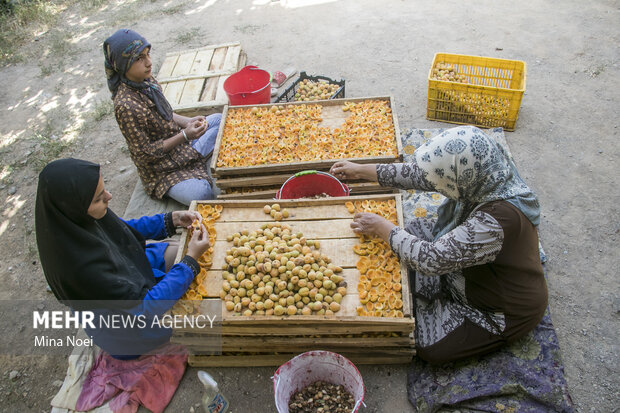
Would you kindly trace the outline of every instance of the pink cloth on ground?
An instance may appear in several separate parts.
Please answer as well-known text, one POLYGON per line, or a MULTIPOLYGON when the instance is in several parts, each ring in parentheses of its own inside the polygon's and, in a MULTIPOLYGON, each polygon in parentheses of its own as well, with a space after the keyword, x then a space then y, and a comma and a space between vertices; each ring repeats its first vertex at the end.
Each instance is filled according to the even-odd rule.
POLYGON ((76 411, 87 411, 95 408, 114 398, 108 406, 116 413, 135 413, 141 405, 156 413, 163 412, 174 394, 185 371, 188 356, 187 351, 183 346, 168 343, 160 347, 150 354, 141 356, 134 360, 121 360, 115 359, 105 352, 101 353, 95 362, 86 379, 76 405, 76 411))

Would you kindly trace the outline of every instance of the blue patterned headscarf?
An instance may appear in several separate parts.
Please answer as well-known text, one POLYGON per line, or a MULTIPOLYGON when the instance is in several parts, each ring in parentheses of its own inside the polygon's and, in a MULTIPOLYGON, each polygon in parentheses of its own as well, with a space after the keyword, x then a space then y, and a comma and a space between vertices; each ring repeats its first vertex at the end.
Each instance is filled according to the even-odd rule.
POLYGON ((477 207, 484 203, 499 200, 506 200, 517 208, 535 225, 539 224, 540 211, 538 199, 518 174, 516 167, 506 152, 498 143, 476 127, 464 126, 447 130, 429 141, 415 151, 414 155, 418 166, 425 171, 425 178, 434 185, 437 191, 448 198, 438 209, 438 220, 433 229, 434 237, 438 238, 464 222, 477 207))
POLYGON ((135 31, 128 29, 120 29, 104 41, 103 50, 105 59, 104 64, 109 89, 114 97, 121 82, 144 93, 155 105, 158 112, 165 120, 171 120, 173 115, 171 106, 163 94, 160 86, 150 78, 142 82, 134 82, 126 78, 125 74, 144 50, 151 47, 150 43, 143 37, 135 31))

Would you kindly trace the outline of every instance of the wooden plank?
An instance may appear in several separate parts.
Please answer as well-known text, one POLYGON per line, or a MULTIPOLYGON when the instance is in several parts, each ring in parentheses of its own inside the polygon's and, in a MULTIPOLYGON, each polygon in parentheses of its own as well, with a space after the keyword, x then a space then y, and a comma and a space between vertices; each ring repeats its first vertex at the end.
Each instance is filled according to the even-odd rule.
MULTIPOLYGON (((329 169, 333 163, 342 159, 328 159, 308 161, 302 161, 279 164, 273 164, 237 167, 216 167, 217 159, 214 152, 212 163, 212 175, 218 178, 226 176, 235 176, 252 174, 257 175, 266 175, 281 172, 295 172, 306 169, 329 169)), ((340 108, 346 102, 359 102, 367 100, 380 100, 387 101, 392 109, 392 121, 394 121, 394 113, 391 97, 373 97, 341 99, 322 100, 310 102, 290 102, 286 103, 253 105, 259 107, 263 107, 297 105, 320 104, 330 117, 322 122, 328 122, 326 126, 335 127, 340 125, 348 114, 345 112, 335 110, 333 107, 340 108), (334 119, 329 118, 340 112, 340 123, 335 123, 334 119)), ((348 159, 361 163, 389 163, 402 160, 402 152, 395 156, 380 156, 348 159)), ((395 125, 394 144, 398 151, 400 139, 395 125)), ((240 108, 247 109, 247 107, 241 106, 230 106, 228 112, 240 108)), ((223 117, 220 129, 223 133, 227 119, 223 117)), ((222 134, 218 134, 218 141, 222 140, 222 134)), ((215 143, 219 147, 218 142, 215 143)))
POLYGON ((179 113, 196 115, 208 110, 219 109, 228 102, 227 97, 223 89, 223 80, 240 69, 245 63, 247 57, 241 48, 240 41, 207 46, 199 48, 167 53, 157 78, 162 87, 164 94, 172 105, 174 111, 179 113), (188 68, 182 60, 189 55, 197 56, 188 68), (219 90, 219 99, 215 99, 219 90), (212 60, 215 55, 215 61, 212 60))
POLYGON ((240 42, 239 41, 235 41, 233 42, 223 43, 214 45, 210 45, 194 49, 190 49, 172 52, 167 52, 166 56, 178 55, 186 53, 193 52, 203 51, 216 49, 225 47, 229 47, 240 46, 240 42))
MULTIPOLYGON (((349 315, 332 316, 322 315, 266 316, 255 315, 249 316, 234 316, 226 312, 222 314, 222 334, 227 334, 239 328, 245 328, 247 332, 264 330, 264 334, 271 335, 312 335, 322 331, 326 334, 361 334, 373 332, 411 332, 415 321, 411 318, 371 317, 364 317, 349 315), (284 330, 274 331, 274 321, 279 326, 287 328, 284 330), (367 332, 358 328, 368 328, 367 332), (342 332, 347 329, 351 331, 342 332)), ((178 331, 203 333, 200 329, 196 330, 190 327, 178 331)), ((220 300, 214 299, 208 299, 210 306, 220 300)))
MULTIPOLYGON (((230 193, 221 193, 218 197, 218 199, 258 199, 275 200, 277 192, 281 187, 277 187, 275 188, 265 189, 259 188, 258 190, 250 192, 238 191, 234 189, 230 190, 230 193)), ((372 184, 357 184, 349 186, 350 192, 353 195, 367 194, 370 195, 397 193, 395 189, 372 184)))
MULTIPOLYGON (((200 115, 205 115, 206 111, 210 112, 214 111, 221 112, 221 108, 226 106, 228 103, 228 95, 224 101, 209 100, 202 102, 194 102, 175 106, 175 112, 184 114, 189 117, 200 115)), ((247 57, 246 53, 242 50, 239 56, 239 61, 237 65, 237 70, 241 69, 245 65, 247 57)), ((220 76, 228 77, 230 75, 222 70, 220 76)))
POLYGON ((186 80, 182 95, 179 101, 179 105, 187 104, 191 104, 198 101, 203 87, 205 83, 204 74, 208 70, 214 50, 206 49, 208 50, 202 50, 197 52, 193 62, 189 71, 189 75, 198 75, 198 78, 186 80))
MULTIPOLYGON (((194 52, 187 52, 189 53, 180 54, 177 62, 171 75, 174 76, 184 75, 189 71, 194 60, 196 53, 194 52)), ((169 83, 166 89, 166 97, 174 109, 176 104, 178 104, 183 92, 185 85, 184 81, 169 83)))
MULTIPOLYGON (((262 217, 269 217, 261 211, 265 204, 272 202, 264 199, 262 200, 232 200, 192 201, 188 209, 192 211, 196 210, 198 204, 215 205, 222 205, 223 209, 220 218, 216 221, 216 225, 225 222, 235 222, 238 215, 234 210, 238 208, 246 209, 257 222, 262 217)), ((298 207, 300 211, 305 207, 316 208, 318 212, 324 210, 322 207, 327 205, 334 206, 334 211, 341 211, 335 217, 340 216, 345 217, 341 207, 344 202, 371 199, 378 201, 382 201, 394 199, 397 194, 374 194, 371 196, 363 195, 344 197, 335 197, 315 199, 279 200, 276 202, 283 208, 291 209, 298 207)), ((181 245, 186 245, 187 241, 187 231, 183 229, 180 241, 181 245)), ((179 248, 176 263, 182 258, 183 249, 179 248)), ((400 222, 401 227, 403 222, 400 222)))
MULTIPOLYGON (((409 281, 408 269, 405 263, 400 262, 402 278, 401 276, 401 282, 403 294, 402 296, 403 306, 402 312, 406 317, 410 316, 414 316, 413 311, 413 305, 411 297, 411 287, 409 281)), ((395 195, 397 218, 400 224, 401 228, 404 228, 403 224, 404 222, 403 211, 402 198, 402 194, 395 195)))
POLYGON ((201 102, 197 102, 182 104, 176 104, 173 108, 176 113, 182 113, 187 115, 185 116, 192 117, 198 115, 205 115, 205 112, 210 113, 220 113, 221 108, 226 104, 224 103, 218 102, 214 101, 201 102))
POLYGON ((233 72, 237 71, 238 64, 241 51, 241 45, 232 46, 228 47, 222 68, 223 71, 229 71, 233 72))
MULTIPOLYGON (((252 175, 219 178, 217 181, 217 186, 222 189, 244 187, 257 187, 278 185, 280 186, 293 175, 290 172, 286 174, 252 175)), ((356 186, 371 186, 381 188, 379 184, 375 182, 361 181, 347 181, 346 184, 351 189, 356 186)), ((321 171, 324 172, 329 173, 329 167, 321 171)))
MULTIPOLYGON (((206 81, 205 86, 201 95, 199 99, 202 102, 215 100, 215 95, 217 91, 218 83, 220 78, 208 78, 206 81)), ((213 56, 209 67, 209 71, 222 70, 225 59, 227 52, 227 47, 222 47, 214 50, 213 56)))
MULTIPOLYGON (((290 208, 293 219, 290 218, 283 221, 290 225, 294 233, 302 232, 307 239, 316 239, 321 240, 321 250, 329 248, 327 244, 323 244, 322 241, 341 240, 352 238, 357 242, 357 237, 350 227, 353 218, 330 219, 313 218, 312 220, 295 220, 296 208, 290 208)), ((221 241, 225 241, 228 236, 246 229, 251 232, 260 229, 261 223, 270 222, 273 220, 266 219, 256 222, 250 221, 242 222, 223 222, 214 224, 217 232, 217 242, 221 241)), ((266 218, 270 216, 263 213, 266 218)), ((223 245, 220 247, 224 248, 227 246, 223 245)))
MULTIPOLYGON (((286 209, 290 212, 290 217, 282 221, 292 225, 292 222, 304 220, 339 219, 351 219, 352 215, 347 210, 345 204, 348 198, 340 198, 340 201, 322 205, 293 205, 281 203, 277 200, 266 200, 261 204, 246 207, 228 208, 224 208, 219 219, 216 223, 216 230, 218 230, 218 224, 225 223, 261 221, 272 222, 273 218, 269 215, 264 213, 263 206, 276 204, 280 205, 282 209, 286 209)), ((226 239, 226 235, 221 237, 218 233, 218 239, 226 239)))
MULTIPOLYGON (((216 139, 213 153, 212 154, 210 163, 209 167, 212 175, 215 177, 215 168, 217 159, 221 145, 223 130, 222 123, 220 123, 220 127, 218 128, 218 132, 216 136, 216 139)), ((223 110, 221 120, 225 119, 227 115, 229 106, 225 105, 223 110)), ((201 95, 201 101, 203 98, 201 95)))
MULTIPOLYGON (((235 72, 238 65, 239 58, 241 51, 240 45, 237 47, 229 47, 226 54, 223 65, 222 70, 228 70, 231 74, 235 72)), ((228 104, 228 97, 223 87, 224 83, 229 76, 224 75, 219 78, 214 101, 223 105, 228 104)))
MULTIPOLYGON (((222 334, 228 336, 262 336, 321 335, 343 335, 352 334, 357 335, 366 333, 399 333, 408 334, 413 332, 414 324, 413 320, 409 318, 391 318, 357 317, 358 324, 347 323, 342 318, 325 316, 321 323, 302 323, 305 318, 311 318, 317 316, 291 316, 287 319, 274 316, 254 316, 249 320, 241 320, 246 324, 228 324, 222 327, 222 334), (408 323, 394 324, 394 320, 408 321, 408 323)), ((184 333, 200 334, 201 330, 186 329, 175 329, 173 334, 184 333)), ((239 316, 232 319, 240 319, 248 317, 239 316)), ((230 319, 224 322, 229 323, 230 319)))
POLYGON ((402 141, 400 135, 400 130, 398 121, 396 113, 393 108, 394 108, 393 96, 389 97, 390 106, 392 109, 392 117, 394 125, 395 137, 397 148, 398 154, 399 154, 397 162, 403 162, 403 154, 402 141))
POLYGON ((229 76, 221 76, 219 79, 215 93, 214 101, 219 103, 223 105, 228 103, 228 96, 225 91, 224 88, 224 83, 229 76))
MULTIPOLYGON (((381 337, 341 336, 317 336, 311 337, 282 336, 262 337, 251 336, 247 337, 239 336, 223 336, 221 344, 223 352, 234 352, 238 351, 251 352, 260 352, 267 348, 275 352, 286 352, 294 348, 300 350, 304 347, 313 347, 320 346, 356 351, 368 351, 368 348, 379 349, 388 349, 396 347, 414 347, 413 340, 407 336, 389 337, 385 336, 381 337)), ((183 344, 198 349, 202 346, 210 345, 205 343, 209 339, 202 336, 175 336, 170 340, 175 343, 183 344)))
POLYGON ((158 78, 163 78, 171 76, 173 72, 179 57, 179 56, 180 55, 176 54, 175 55, 167 56, 162 64, 158 73, 158 78))
MULTIPOLYGON (((358 243, 357 238, 335 239, 321 239, 321 251, 332 258, 333 263, 342 267, 355 267, 359 257, 353 252, 352 247, 358 243)), ((225 241, 215 241, 214 250, 212 256, 213 264, 213 268, 221 268, 225 261, 226 250, 233 245, 225 241)))
POLYGON ((398 158, 388 156, 382 157, 378 157, 353 158, 333 159, 329 159, 306 161, 299 161, 294 163, 282 164, 262 165, 243 167, 225 167, 227 168, 218 167, 216 172, 212 174, 217 178, 250 174, 261 175, 265 175, 271 173, 287 172, 292 173, 298 172, 302 170, 313 170, 328 169, 335 163, 339 161, 346 160, 358 163, 370 164, 377 163, 392 163, 398 161, 398 158))
POLYGON ((208 69, 210 65, 213 54, 213 50, 208 49, 206 50, 201 50, 197 52, 193 63, 188 73, 188 74, 193 75, 204 75, 209 71, 208 69))
POLYGON ((220 70, 216 71, 207 71, 202 73, 196 74, 190 74, 164 78, 157 80, 160 84, 173 82, 178 81, 183 81, 197 79, 204 79, 214 77, 223 76, 227 76, 235 72, 230 70, 220 70))
MULTIPOLYGON (((256 354, 240 355, 204 356, 192 354, 188 359, 188 364, 193 367, 239 367, 280 366, 299 354, 300 353, 283 353, 279 354, 270 354, 254 355, 256 354)), ((372 353, 366 354, 349 354, 343 353, 342 355, 357 365, 390 364, 409 364, 415 354, 415 349, 408 354, 376 354, 372 353)))

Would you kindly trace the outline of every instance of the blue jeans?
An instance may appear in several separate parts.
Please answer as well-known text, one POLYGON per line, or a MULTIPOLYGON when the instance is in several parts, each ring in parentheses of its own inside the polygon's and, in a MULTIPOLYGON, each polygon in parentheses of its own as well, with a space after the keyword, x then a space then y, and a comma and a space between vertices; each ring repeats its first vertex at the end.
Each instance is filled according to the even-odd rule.
MULTIPOLYGON (((206 200, 215 198, 212 188, 207 180, 193 178, 180 182, 169 189, 165 195, 185 205, 189 205, 192 200, 206 200)), ((221 114, 217 113, 205 117, 208 124, 208 128, 202 136, 191 143, 192 147, 204 156, 208 156, 213 152, 218 131, 221 119, 221 114)))
POLYGON ((193 141, 191 145, 195 149, 199 152, 204 156, 208 156, 214 150, 215 142, 218 133, 219 127, 221 120, 221 114, 217 113, 206 117, 207 124, 208 122, 208 127, 204 134, 199 138, 193 141))

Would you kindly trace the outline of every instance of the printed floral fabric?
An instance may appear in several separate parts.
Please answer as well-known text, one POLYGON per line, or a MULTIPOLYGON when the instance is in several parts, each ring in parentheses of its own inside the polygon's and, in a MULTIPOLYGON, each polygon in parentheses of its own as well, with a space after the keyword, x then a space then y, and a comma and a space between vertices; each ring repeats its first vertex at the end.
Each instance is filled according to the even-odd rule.
POLYGON ((144 94, 138 90, 121 83, 114 99, 115 115, 120 129, 126 141, 131 156, 147 194, 154 198, 160 199, 170 188, 178 183, 192 178, 205 180, 211 182, 208 172, 207 158, 204 157, 188 143, 181 144, 167 152, 163 151, 163 141, 178 133, 180 129, 174 121, 166 121, 158 112, 153 102, 144 94))
POLYGON ((502 248, 504 237, 502 227, 491 215, 481 212, 476 212, 462 225, 434 241, 431 233, 433 221, 424 220, 422 225, 415 222, 404 231, 397 227, 393 229, 390 235, 390 245, 401 261, 406 263, 407 267, 413 269, 415 290, 416 344, 421 347, 428 347, 442 339, 464 323, 466 319, 496 335, 501 334, 505 327, 505 318, 503 314, 483 312, 469 305, 465 290, 465 280, 461 269, 493 262, 502 248))
MULTIPOLYGON (((417 412, 457 411, 466 412, 539 412, 543 411, 574 412, 573 406, 567 389, 558 341, 549 314, 548 309, 541 323, 525 337, 494 353, 441 366, 433 366, 418 358, 414 358, 408 374, 407 386, 409 399, 417 412)), ((403 214, 407 232, 420 235, 428 240, 432 239, 432 228, 437 216, 437 210, 445 198, 437 193, 412 190, 400 190, 403 197, 403 214)), ((445 131, 445 129, 412 129, 401 134, 404 162, 411 162, 414 151, 428 140, 445 131)), ((423 277, 425 282, 416 287, 416 293, 429 297, 441 290, 440 277, 423 277)), ((484 131, 501 145, 506 153, 511 156, 501 127, 484 131)), ((455 289, 448 294, 458 294, 460 283, 454 279, 450 283, 455 289)), ((541 261, 545 261, 546 257, 540 247, 541 261)), ((463 313, 462 317, 469 316, 463 313)))

